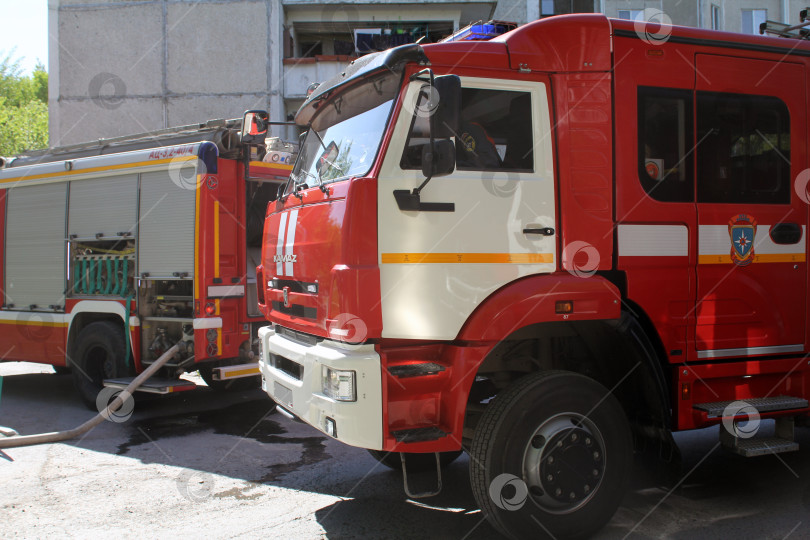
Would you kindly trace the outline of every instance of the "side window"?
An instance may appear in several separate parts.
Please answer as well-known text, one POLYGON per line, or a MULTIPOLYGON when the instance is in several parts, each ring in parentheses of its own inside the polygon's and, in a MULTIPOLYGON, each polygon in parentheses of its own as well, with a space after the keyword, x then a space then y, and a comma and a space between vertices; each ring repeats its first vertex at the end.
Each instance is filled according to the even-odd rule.
POLYGON ((693 132, 692 93, 688 90, 638 87, 638 172, 640 181, 647 194, 654 199, 663 202, 692 202, 694 197, 693 148, 693 132))
POLYGON ((707 203, 790 204, 790 122, 788 109, 784 102, 774 97, 707 92, 697 92, 698 142, 697 152, 698 188, 698 201, 707 203))
MULTIPOLYGON (((531 96, 528 92, 463 88, 459 132, 455 135, 456 155, 456 168, 460 170, 530 172, 534 170, 532 115, 531 96)), ((426 109, 427 94, 423 92, 417 103, 416 111, 401 162, 402 169, 421 169, 423 147, 429 142, 429 113, 426 109)))

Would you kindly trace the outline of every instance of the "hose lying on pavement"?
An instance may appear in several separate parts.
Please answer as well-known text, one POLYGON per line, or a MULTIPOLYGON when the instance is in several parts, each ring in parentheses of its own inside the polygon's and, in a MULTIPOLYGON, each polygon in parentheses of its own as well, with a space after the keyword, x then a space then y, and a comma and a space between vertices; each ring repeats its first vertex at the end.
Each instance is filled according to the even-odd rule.
POLYGON ((89 431, 105 420, 109 418, 111 413, 119 409, 126 399, 139 387, 173 357, 178 350, 179 345, 175 344, 136 378, 123 390, 117 396, 106 408, 93 418, 73 429, 57 432, 0 438, 0 449, 12 448, 65 441, 76 437, 89 431))

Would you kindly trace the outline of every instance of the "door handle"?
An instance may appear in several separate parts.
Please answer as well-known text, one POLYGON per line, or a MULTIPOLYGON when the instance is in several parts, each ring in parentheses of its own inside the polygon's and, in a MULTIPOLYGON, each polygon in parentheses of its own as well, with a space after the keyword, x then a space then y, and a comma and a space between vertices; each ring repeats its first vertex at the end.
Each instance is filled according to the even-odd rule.
POLYGON ((545 228, 524 228, 523 231, 524 234, 537 234, 545 236, 554 236, 555 232, 554 228, 547 227, 545 228))
POLYGON ((802 227, 796 223, 788 222, 786 223, 780 223, 771 227, 769 235, 775 244, 785 245, 796 244, 801 240, 802 234, 802 227))

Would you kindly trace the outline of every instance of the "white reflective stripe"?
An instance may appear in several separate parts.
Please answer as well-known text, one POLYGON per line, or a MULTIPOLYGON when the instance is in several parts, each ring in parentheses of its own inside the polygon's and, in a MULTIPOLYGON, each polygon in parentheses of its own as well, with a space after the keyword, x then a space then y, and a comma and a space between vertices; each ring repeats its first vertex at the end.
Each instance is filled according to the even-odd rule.
POLYGON ((210 318, 199 318, 193 320, 193 327, 195 330, 200 329, 213 329, 222 328, 222 318, 218 317, 214 317, 210 318))
POLYGON ((686 226, 680 225, 640 225, 629 224, 618 226, 618 247, 620 256, 688 256, 688 230, 686 226))
POLYGON ((285 265, 285 274, 290 277, 294 276, 294 259, 293 254, 297 223, 298 209, 296 208, 290 212, 289 222, 290 221, 287 233, 287 237, 285 251, 284 255, 288 256, 285 265))
POLYGON ((278 276, 283 275, 283 262, 282 264, 284 242, 288 213, 282 213, 280 216, 278 233, 277 237, 276 260, 276 275, 278 276))
MULTIPOLYGON (((728 255, 732 247, 727 225, 699 225, 698 255, 728 255)), ((799 242, 795 244, 776 244, 770 237, 771 224, 758 224, 754 244, 754 252, 759 255, 804 253, 805 249, 806 226, 802 224, 802 236, 799 242)))
POLYGON ((208 298, 237 297, 242 297, 245 293, 245 285, 225 285, 223 286, 209 286, 207 292, 208 298))
POLYGON ((696 352, 699 359, 710 358, 720 358, 736 356, 747 356, 771 354, 779 354, 797 352, 804 352, 804 346, 800 344, 795 345, 786 345, 763 347, 742 348, 732 349, 700 350, 696 352))

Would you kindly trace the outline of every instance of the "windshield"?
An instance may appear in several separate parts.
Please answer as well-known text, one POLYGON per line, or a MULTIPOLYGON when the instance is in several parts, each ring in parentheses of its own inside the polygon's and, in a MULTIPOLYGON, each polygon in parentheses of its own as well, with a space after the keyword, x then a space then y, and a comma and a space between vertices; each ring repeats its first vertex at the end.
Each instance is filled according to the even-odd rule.
POLYGON ((376 156, 400 82, 399 74, 385 72, 332 98, 327 98, 314 118, 301 145, 300 153, 291 175, 291 181, 287 187, 287 192, 325 184, 354 176, 362 176, 370 170, 376 156))

